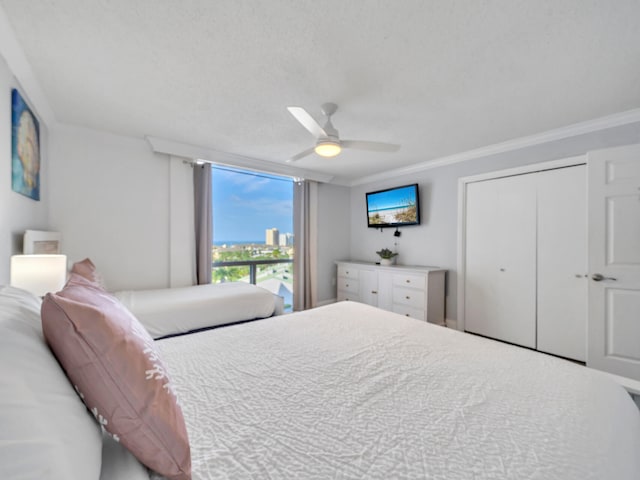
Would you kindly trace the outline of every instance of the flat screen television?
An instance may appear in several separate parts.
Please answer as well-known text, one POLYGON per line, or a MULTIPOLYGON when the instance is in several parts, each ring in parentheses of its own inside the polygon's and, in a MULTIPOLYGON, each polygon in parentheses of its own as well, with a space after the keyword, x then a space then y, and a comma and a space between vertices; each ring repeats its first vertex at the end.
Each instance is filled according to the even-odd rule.
POLYGON ((395 227, 411 225, 418 225, 420 221, 418 184, 413 184, 372 192, 366 193, 367 215, 368 227, 374 228, 395 227))

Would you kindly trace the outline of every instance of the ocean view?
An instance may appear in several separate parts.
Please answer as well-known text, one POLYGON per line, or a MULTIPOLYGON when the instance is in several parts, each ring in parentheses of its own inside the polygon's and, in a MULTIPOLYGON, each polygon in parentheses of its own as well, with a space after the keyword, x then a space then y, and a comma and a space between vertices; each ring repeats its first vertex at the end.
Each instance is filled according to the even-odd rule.
POLYGON ((217 240, 213 241, 213 246, 232 245, 238 245, 261 244, 265 244, 265 240, 263 239, 261 240, 217 240))
POLYGON ((292 265, 293 253, 293 186, 293 180, 287 178, 220 166, 213 166, 212 171, 213 241, 211 246, 213 263, 212 283, 239 282, 254 283, 284 298, 285 311, 290 311, 293 303, 293 280, 294 274, 292 265))

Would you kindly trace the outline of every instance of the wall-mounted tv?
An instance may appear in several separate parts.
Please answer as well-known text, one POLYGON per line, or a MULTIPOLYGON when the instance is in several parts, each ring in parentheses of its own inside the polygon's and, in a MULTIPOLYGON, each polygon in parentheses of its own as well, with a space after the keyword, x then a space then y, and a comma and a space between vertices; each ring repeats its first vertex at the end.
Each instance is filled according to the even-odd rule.
POLYGON ((409 225, 418 225, 420 222, 419 203, 418 184, 413 184, 372 192, 366 193, 368 227, 377 228, 406 226, 409 225))

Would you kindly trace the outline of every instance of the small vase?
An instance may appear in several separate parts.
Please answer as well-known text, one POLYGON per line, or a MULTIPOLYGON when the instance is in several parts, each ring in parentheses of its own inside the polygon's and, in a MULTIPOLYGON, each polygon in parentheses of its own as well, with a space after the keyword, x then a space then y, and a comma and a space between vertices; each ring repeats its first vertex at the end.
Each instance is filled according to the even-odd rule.
POLYGON ((381 258, 380 263, 381 266, 389 266, 393 265, 394 261, 394 258, 381 258))

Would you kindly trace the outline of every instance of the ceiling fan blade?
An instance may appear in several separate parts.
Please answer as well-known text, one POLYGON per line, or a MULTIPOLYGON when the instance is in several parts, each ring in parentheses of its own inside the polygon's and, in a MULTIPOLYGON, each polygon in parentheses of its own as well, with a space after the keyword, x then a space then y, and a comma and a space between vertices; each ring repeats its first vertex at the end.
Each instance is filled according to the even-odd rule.
POLYGON ((341 140, 341 145, 345 148, 364 150, 378 152, 395 152, 400 149, 400 145, 378 142, 369 141, 349 140, 341 140))
POLYGON ((316 121, 304 108, 298 107, 287 107, 288 110, 298 121, 304 127, 316 138, 327 137, 327 135, 323 128, 319 125, 316 121))
POLYGON ((316 147, 312 147, 308 149, 299 153, 291 158, 286 160, 287 164, 288 163, 294 162, 303 158, 313 153, 315 148, 316 147))

